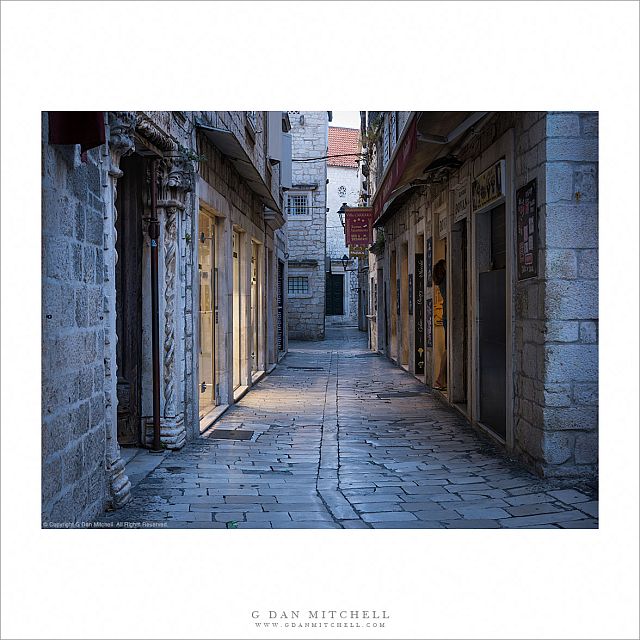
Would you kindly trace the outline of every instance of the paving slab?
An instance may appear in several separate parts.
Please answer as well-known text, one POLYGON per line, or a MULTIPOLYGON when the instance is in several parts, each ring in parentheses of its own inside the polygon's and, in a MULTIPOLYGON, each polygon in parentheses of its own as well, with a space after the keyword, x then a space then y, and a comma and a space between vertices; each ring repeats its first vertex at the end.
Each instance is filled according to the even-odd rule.
POLYGON ((360 528, 598 528, 597 490, 584 484, 541 479, 506 456, 500 447, 472 427, 457 411, 443 404, 411 374, 367 350, 366 335, 353 328, 329 328, 325 342, 290 342, 288 353, 271 374, 261 379, 241 400, 226 411, 204 437, 164 456, 133 458, 128 468, 137 483, 132 492, 133 498, 122 510, 101 515, 100 522, 153 522, 172 528, 226 528, 226 521, 238 521, 238 528, 360 528), (216 429, 239 429, 255 431, 251 441, 208 438, 216 429))

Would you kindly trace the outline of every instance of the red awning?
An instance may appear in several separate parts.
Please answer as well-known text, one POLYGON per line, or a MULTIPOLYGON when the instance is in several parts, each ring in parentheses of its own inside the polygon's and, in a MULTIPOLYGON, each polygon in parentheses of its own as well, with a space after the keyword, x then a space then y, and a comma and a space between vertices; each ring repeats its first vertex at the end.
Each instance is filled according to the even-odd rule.
POLYGON ((49 144, 71 145, 80 144, 82 153, 106 143, 104 112, 49 112, 49 144))

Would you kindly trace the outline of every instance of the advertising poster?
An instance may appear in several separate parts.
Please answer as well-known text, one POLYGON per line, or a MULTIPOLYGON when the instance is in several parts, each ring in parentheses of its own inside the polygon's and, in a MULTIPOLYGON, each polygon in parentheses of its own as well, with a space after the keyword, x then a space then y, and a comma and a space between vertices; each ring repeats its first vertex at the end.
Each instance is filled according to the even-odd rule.
POLYGON ((519 281, 537 276, 537 183, 535 178, 516 192, 516 214, 517 236, 517 275, 519 281))

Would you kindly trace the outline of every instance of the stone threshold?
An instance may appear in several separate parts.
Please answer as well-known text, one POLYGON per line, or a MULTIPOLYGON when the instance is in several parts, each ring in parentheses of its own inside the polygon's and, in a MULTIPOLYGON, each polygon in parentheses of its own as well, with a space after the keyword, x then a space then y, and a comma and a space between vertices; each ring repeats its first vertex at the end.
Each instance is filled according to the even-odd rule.
POLYGON ((200 432, 201 434, 205 431, 219 419, 226 411, 230 405, 228 404, 222 404, 217 406, 211 411, 201 418, 199 424, 200 432))
POLYGON ((233 397, 234 403, 236 403, 243 397, 244 397, 251 387, 248 385, 244 385, 236 388, 234 391, 233 397))
POLYGON ((134 488, 161 464, 166 457, 170 454, 170 450, 166 449, 157 453, 141 447, 137 448, 127 448, 121 447, 121 456, 125 463, 125 472, 131 484, 131 488, 134 488))

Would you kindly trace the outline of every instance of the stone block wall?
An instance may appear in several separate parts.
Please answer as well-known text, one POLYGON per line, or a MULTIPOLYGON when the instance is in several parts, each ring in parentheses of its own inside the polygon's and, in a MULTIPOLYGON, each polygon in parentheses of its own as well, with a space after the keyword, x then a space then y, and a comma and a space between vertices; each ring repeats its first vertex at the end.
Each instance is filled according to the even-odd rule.
MULTIPOLYGON (((328 210, 326 223, 327 253, 333 260, 340 260, 343 255, 349 255, 349 251, 345 243, 345 230, 339 216, 338 211, 344 202, 353 207, 358 206, 359 195, 358 170, 354 163, 353 168, 340 166, 328 166, 327 205, 328 210), (340 195, 339 191, 340 187, 345 187, 346 195, 340 195)), ((327 316, 327 323, 336 324, 347 322, 351 324, 357 320, 358 302, 358 281, 356 269, 356 262, 354 261, 349 268, 354 270, 345 274, 345 293, 347 301, 344 316, 327 316)))
POLYGON ((303 276, 309 278, 309 294, 288 295, 288 330, 290 339, 319 340, 324 338, 325 316, 325 266, 326 244, 327 172, 327 158, 305 162, 296 162, 295 159, 320 158, 327 155, 328 137, 328 113, 324 111, 289 112, 291 123, 293 165, 292 170, 292 190, 303 189, 311 192, 311 214, 295 219, 290 215, 287 222, 289 254, 288 277, 303 276))
POLYGON ((91 518, 105 506, 108 496, 105 468, 106 436, 105 432, 104 293, 104 241, 103 232, 104 206, 102 194, 99 149, 88 151, 88 162, 81 162, 79 146, 48 146, 48 116, 43 114, 42 233, 42 521, 69 522, 91 518))
MULTIPOLYGON (((514 272, 511 327, 513 334, 513 452, 542 476, 596 478, 598 469, 598 115, 590 112, 502 112, 494 114, 455 154, 464 163, 473 162, 498 142, 506 150, 509 137, 513 140, 513 181, 508 188, 516 191, 533 179, 537 179, 538 221, 538 277, 519 281, 514 272)), ((425 203, 421 202, 422 196, 414 195, 385 223, 386 249, 383 259, 388 280, 390 251, 399 253, 401 242, 408 242, 411 254, 411 234, 419 223, 424 205, 428 216, 449 189, 449 182, 428 188, 425 203)), ((382 316, 380 309, 371 342, 379 347, 384 342, 382 316)), ((390 316, 395 306, 388 286, 387 301, 390 316)), ((427 349, 427 384, 429 380, 431 350, 427 349)), ((515 256, 514 236, 506 241, 515 256)), ((507 211, 515 227, 515 210, 507 211)), ((431 223, 426 221, 425 238, 429 236, 431 223)), ((426 298, 431 297, 432 290, 426 287, 426 298)), ((454 172, 451 184, 458 182, 454 172)))
POLYGON ((545 119, 545 144, 538 154, 545 153, 546 195, 542 230, 544 245, 541 257, 541 276, 544 280, 545 294, 541 306, 545 320, 543 360, 544 372, 544 462, 540 469, 546 476, 597 476, 598 464, 598 142, 598 114, 593 112, 548 112, 545 119))

